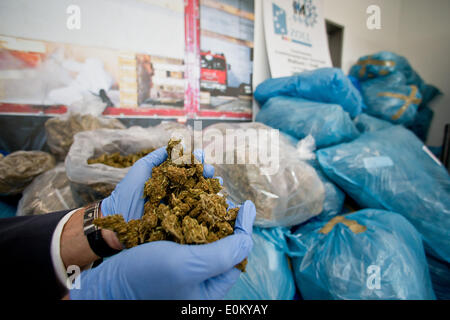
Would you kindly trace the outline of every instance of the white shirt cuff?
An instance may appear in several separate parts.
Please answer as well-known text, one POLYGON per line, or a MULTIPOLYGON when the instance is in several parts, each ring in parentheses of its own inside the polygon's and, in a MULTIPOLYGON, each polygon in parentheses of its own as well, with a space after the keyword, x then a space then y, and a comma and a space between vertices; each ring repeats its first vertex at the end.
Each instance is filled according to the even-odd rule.
POLYGON ((68 278, 67 271, 63 262, 60 251, 60 245, 61 235, 64 227, 67 222, 75 212, 80 209, 75 209, 67 214, 61 219, 56 228, 53 234, 51 242, 51 257, 54 269, 57 276, 62 285, 68 288, 68 278))

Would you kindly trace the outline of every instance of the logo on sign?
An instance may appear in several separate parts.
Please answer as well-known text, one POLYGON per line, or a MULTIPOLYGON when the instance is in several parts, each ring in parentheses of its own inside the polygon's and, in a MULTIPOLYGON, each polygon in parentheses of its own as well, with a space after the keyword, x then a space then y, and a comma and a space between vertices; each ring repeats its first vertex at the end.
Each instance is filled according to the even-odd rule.
POLYGON ((273 12, 274 30, 275 34, 284 35, 288 34, 287 33, 286 11, 275 4, 273 2, 272 6, 273 8, 273 12))
POLYGON ((294 2, 293 0, 294 21, 305 24, 308 27, 313 27, 317 22, 317 16, 318 18, 317 10, 316 6, 313 4, 313 0, 295 0, 294 2))

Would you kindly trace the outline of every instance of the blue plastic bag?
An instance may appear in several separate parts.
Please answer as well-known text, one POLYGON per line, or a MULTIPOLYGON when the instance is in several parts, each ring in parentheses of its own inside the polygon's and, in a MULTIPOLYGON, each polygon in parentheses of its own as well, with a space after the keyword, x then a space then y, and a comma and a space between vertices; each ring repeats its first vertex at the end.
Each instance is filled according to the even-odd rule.
POLYGON ((307 162, 316 169, 317 174, 322 182, 324 186, 325 190, 325 197, 323 205, 323 210, 315 219, 325 220, 329 220, 334 216, 340 214, 342 211, 345 199, 345 193, 341 189, 328 179, 321 169, 319 164, 317 160, 309 161, 307 162))
POLYGON ((419 89, 423 98, 423 102, 427 104, 440 94, 439 89, 431 85, 426 84, 417 72, 413 69, 408 60, 404 57, 388 51, 382 51, 375 54, 361 57, 358 61, 357 64, 352 67, 350 71, 350 76, 354 77, 362 81, 386 76, 396 72, 401 73, 405 77, 406 85, 414 85, 419 89))
POLYGON ((353 76, 349 75, 348 77, 349 79, 352 83, 355 88, 357 88, 360 93, 361 93, 361 83, 359 79, 353 76))
POLYGON ((271 98, 279 96, 289 96, 302 98, 318 102, 330 103, 339 105, 353 117, 361 113, 362 105, 362 98, 360 93, 347 76, 340 69, 332 68, 323 68, 310 71, 305 71, 295 76, 271 79, 266 80, 257 87, 254 93, 255 100, 264 108, 264 104, 271 98))
POLYGON ((396 72, 388 76, 367 81, 362 83, 362 91, 365 103, 368 108, 364 111, 371 115, 391 122, 397 124, 403 124, 407 125, 413 122, 417 113, 418 108, 422 101, 422 97, 418 88, 414 85, 406 85, 404 76, 400 73, 396 72))
POLYGON ((392 126, 390 122, 379 119, 375 117, 373 117, 364 113, 363 113, 354 119, 354 122, 357 128, 361 133, 377 131, 392 126))
POLYGON ((427 106, 420 108, 415 117, 413 123, 408 126, 408 127, 419 139, 425 143, 427 140, 431 126, 432 121, 434 117, 434 111, 427 106))
POLYGON ((239 279, 226 295, 225 299, 230 300, 293 300, 295 293, 295 283, 292 271, 286 253, 288 251, 285 234, 289 230, 285 228, 280 228, 264 229, 254 228, 252 237, 254 242, 253 248, 248 258, 248 262, 245 273, 242 273, 239 279))
POLYGON ((8 218, 16 216, 17 206, 12 203, 12 201, 8 201, 7 197, 1 196, 0 197, 0 218, 8 218))
MULTIPOLYGON (((361 95, 362 98, 362 91, 361 83, 358 79, 354 77, 349 75, 348 77, 352 83, 353 85, 358 91, 361 95)), ((364 100, 362 99, 361 108, 363 113, 366 108, 367 110, 367 105, 366 107, 364 100)))
POLYGON ((422 235, 427 252, 445 261, 450 262, 450 176, 444 167, 413 133, 401 126, 393 126, 382 130, 363 134, 360 138, 352 142, 317 151, 319 163, 327 176, 363 207, 382 209, 399 213, 408 219, 422 235))
POLYGON ((364 81, 366 80, 389 75, 395 72, 400 72, 405 76, 407 85, 416 85, 421 91, 424 90, 426 85, 422 79, 418 74, 411 66, 408 60, 404 57, 392 52, 382 51, 375 54, 361 57, 358 61, 357 64, 352 67, 350 71, 350 75, 355 77, 360 80, 364 81))
POLYGON ((450 264, 443 261, 441 261, 429 256, 427 256, 429 270, 434 291, 438 300, 450 300, 450 264))
POLYGON ((298 139, 302 139, 309 135, 313 136, 316 142, 318 148, 329 146, 352 140, 359 136, 359 132, 356 128, 349 116, 339 105, 314 102, 300 98, 279 96, 270 99, 259 112, 256 117, 256 122, 261 122, 288 134, 298 139))
POLYGON ((438 96, 442 94, 442 92, 436 87, 432 85, 425 85, 425 87, 421 90, 422 96, 422 104, 423 105, 419 106, 419 109, 427 105, 432 101, 438 96))
POLYGON ((407 80, 403 73, 396 71, 386 76, 380 77, 362 82, 361 83, 361 91, 362 93, 364 84, 375 84, 382 85, 388 87, 393 87, 403 85, 408 85, 407 80))
MULTIPOLYGON (((371 55, 367 55, 362 57, 358 59, 357 63, 350 69, 350 75, 362 81, 388 75, 398 70, 398 61, 404 59, 396 54, 391 52, 383 51, 371 55)), ((404 65, 404 62, 400 63, 404 65)))
POLYGON ((316 221, 302 225, 288 239, 296 283, 304 299, 308 300, 313 299, 321 300, 344 299, 364 300, 369 299, 435 299, 420 235, 404 217, 396 213, 378 210, 368 209, 343 216, 337 216, 328 222, 322 221, 316 221))

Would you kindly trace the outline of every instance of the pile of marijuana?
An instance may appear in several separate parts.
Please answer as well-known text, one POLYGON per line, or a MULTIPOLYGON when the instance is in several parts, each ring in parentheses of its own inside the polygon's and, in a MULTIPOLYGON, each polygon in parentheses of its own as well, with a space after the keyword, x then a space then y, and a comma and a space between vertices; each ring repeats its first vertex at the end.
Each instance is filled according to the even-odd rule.
POLYGON ((19 194, 32 182, 34 178, 50 169, 54 167, 56 162, 53 156, 48 153, 39 151, 17 151, 6 156, 0 159, 0 194, 5 194, 10 195, 19 194))
POLYGON ((148 154, 154 151, 154 148, 146 149, 139 152, 133 154, 125 155, 121 155, 119 151, 112 154, 102 154, 100 157, 88 160, 88 164, 104 164, 112 167, 119 168, 125 168, 130 167, 137 161, 148 154))
MULTIPOLYGON (((125 247, 130 248, 148 242, 163 240, 173 241, 182 244, 204 244, 212 242, 233 234, 235 222, 239 208, 228 209, 225 197, 218 194, 222 188, 218 179, 203 177, 203 165, 196 160, 193 154, 185 156, 179 140, 170 140, 167 147, 168 159, 158 167, 153 167, 152 176, 144 186, 144 195, 148 200, 145 205, 142 219, 125 222, 122 215, 113 215, 98 219, 93 222, 98 226, 116 232, 120 241, 125 247)), ((247 259, 235 267, 245 272, 247 259)))

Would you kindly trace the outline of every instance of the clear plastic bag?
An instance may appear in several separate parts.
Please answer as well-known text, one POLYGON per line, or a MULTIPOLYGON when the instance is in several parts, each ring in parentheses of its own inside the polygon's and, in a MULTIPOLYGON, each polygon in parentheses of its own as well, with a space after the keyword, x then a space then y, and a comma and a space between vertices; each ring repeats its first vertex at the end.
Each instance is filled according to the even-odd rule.
POLYGON ((322 212, 316 217, 313 219, 329 219, 333 216, 342 213, 345 198, 345 194, 342 190, 329 180, 323 172, 317 160, 315 142, 313 137, 309 136, 302 140, 299 140, 287 134, 281 133, 287 142, 296 147, 297 151, 297 155, 299 159, 305 161, 315 169, 318 176, 324 185, 325 193, 323 208, 322 212))
POLYGON ((117 168, 101 164, 88 164, 88 160, 92 158, 96 158, 103 154, 110 154, 115 152, 119 152, 123 155, 135 153, 145 149, 155 148, 159 148, 167 145, 173 134, 177 137, 192 137, 191 129, 182 125, 164 123, 154 127, 145 128, 139 127, 133 127, 123 130, 102 129, 90 131, 81 132, 75 135, 74 141, 66 158, 65 163, 66 172, 71 184, 74 198, 78 205, 84 205, 93 201, 102 199, 110 194, 118 183, 125 177, 130 168, 117 168))
POLYGON ((408 219, 422 235, 427 253, 431 254, 450 263, 450 177, 446 169, 412 132, 401 126, 393 126, 382 130, 366 133, 353 142, 317 151, 319 163, 327 176, 363 207, 381 209, 399 213, 408 219))
POLYGON ((321 220, 325 219, 329 219, 333 216, 340 214, 342 211, 345 199, 345 193, 342 191, 326 177, 319 165, 315 152, 316 152, 315 139, 311 136, 309 136, 295 143, 297 151, 297 155, 301 160, 305 161, 314 168, 325 189, 325 195, 323 207, 323 211, 316 218, 321 220))
POLYGON ((125 129, 125 127, 119 120, 115 119, 104 118, 98 117, 88 114, 73 113, 47 120, 45 126, 47 137, 47 143, 52 153, 59 159, 63 161, 69 151, 74 139, 75 134, 79 132, 101 129, 125 129))
POLYGON ((314 137, 317 147, 321 148, 353 140, 359 136, 359 132, 354 125, 349 115, 339 105, 314 102, 299 98, 278 96, 270 99, 256 116, 256 121, 263 123, 290 135, 298 139, 302 139, 309 135, 314 137))
POLYGON ((283 228, 263 229, 255 228, 252 235, 254 246, 248 258, 248 263, 246 267, 246 272, 242 274, 237 282, 230 290, 225 297, 226 300, 293 300, 295 293, 295 282, 288 258, 285 252, 287 251, 287 245, 284 233, 288 231, 283 228))
POLYGON ((322 212, 315 218, 325 220, 332 218, 334 216, 342 213, 343 208, 345 200, 345 193, 325 176, 316 158, 316 160, 307 161, 311 166, 316 169, 317 175, 324 185, 325 193, 323 208, 322 212))
POLYGON ((18 216, 33 215, 38 215, 72 209, 78 207, 73 199, 69 181, 66 175, 65 170, 64 163, 59 163, 56 167, 36 177, 30 185, 24 190, 23 195, 18 204, 17 213, 18 216))
MULTIPOLYGON (((254 202, 257 211, 255 226, 264 227, 291 226, 301 223, 319 214, 322 210, 325 190, 315 170, 308 164, 298 159, 295 148, 285 138, 280 135, 278 150, 278 170, 272 174, 265 171, 266 165, 253 151, 247 138, 243 145, 235 143, 228 147, 224 137, 224 147, 223 152, 224 160, 229 156, 237 158, 236 150, 245 150, 246 164, 223 164, 213 163, 206 158, 206 162, 214 165, 216 174, 223 178, 225 190, 234 203, 243 203, 246 199, 254 202), (254 164, 249 164, 251 155, 258 159, 254 164)), ((239 129, 244 130, 255 129, 271 130, 271 128, 258 123, 243 123, 239 124, 221 123, 210 126, 204 130, 203 139, 207 142, 206 136, 214 130, 223 134, 229 129, 239 129)), ((268 146, 269 142, 267 136, 261 135, 258 144, 268 146)))
POLYGON ((11 195, 20 194, 25 188, 28 185, 32 182, 35 177, 48 170, 54 167, 56 162, 53 156, 48 153, 40 151, 18 151, 5 156, 7 157, 0 158, 0 194, 7 195, 11 195))
POLYGON ((378 210, 368 209, 347 215, 336 217, 329 221, 316 221, 303 225, 291 235, 287 235, 296 283, 304 299, 311 300, 331 300, 335 299, 368 300, 378 299, 383 300, 394 300, 401 299, 410 300, 435 299, 421 237, 412 225, 403 217, 396 213, 378 210))

